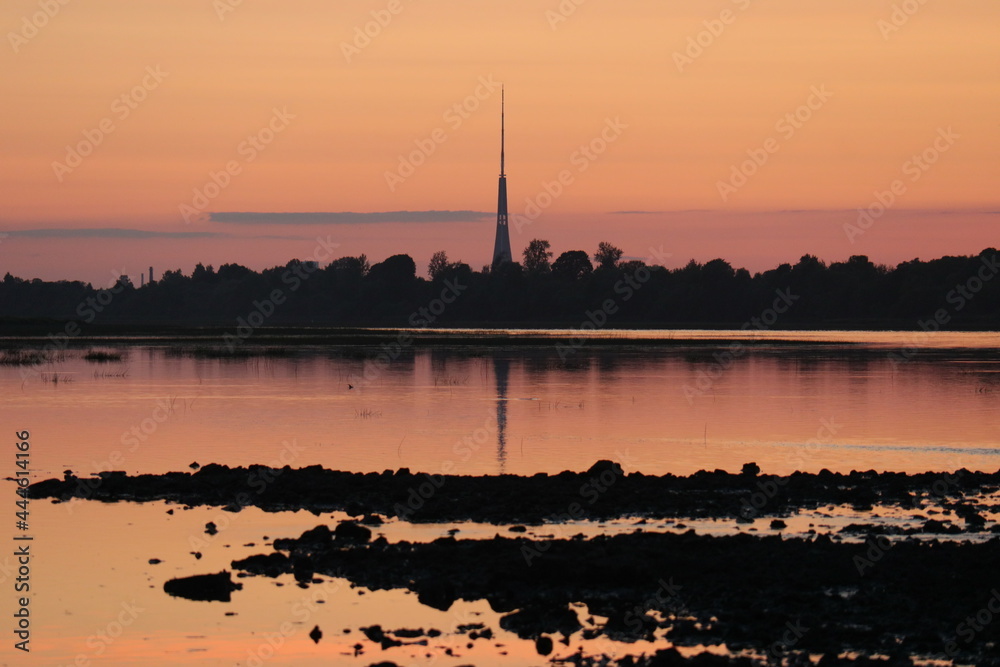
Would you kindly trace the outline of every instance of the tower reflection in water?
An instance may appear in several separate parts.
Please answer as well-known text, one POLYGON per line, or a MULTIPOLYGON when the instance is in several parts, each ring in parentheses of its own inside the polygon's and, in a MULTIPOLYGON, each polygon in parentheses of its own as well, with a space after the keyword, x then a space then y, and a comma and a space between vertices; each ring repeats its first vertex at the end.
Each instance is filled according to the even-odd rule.
POLYGON ((493 360, 494 374, 496 381, 496 392, 497 396, 496 405, 497 440, 497 459, 500 474, 504 474, 507 454, 506 443, 507 409, 507 398, 510 364, 509 360, 495 356, 493 360))

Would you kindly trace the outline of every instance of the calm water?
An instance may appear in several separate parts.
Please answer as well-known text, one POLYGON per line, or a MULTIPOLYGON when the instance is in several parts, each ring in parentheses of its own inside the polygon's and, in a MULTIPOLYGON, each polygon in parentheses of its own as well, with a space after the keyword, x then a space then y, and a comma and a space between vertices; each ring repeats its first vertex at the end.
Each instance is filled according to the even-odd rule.
POLYGON ((388 365, 378 358, 379 349, 301 347, 290 356, 230 360, 195 356, 194 348, 147 343, 115 348, 126 355, 121 362, 95 363, 83 359, 84 350, 71 350, 23 377, 25 368, 0 367, 5 428, 32 431, 37 476, 111 469, 150 473, 186 469, 190 463, 323 465, 330 468, 365 472, 399 468, 431 472, 452 468, 457 474, 554 472, 585 469, 599 459, 619 459, 647 473, 689 473, 702 468, 735 470, 754 460, 767 472, 868 469, 909 471, 1000 468, 997 434, 1000 423, 1000 338, 995 334, 951 334, 922 341, 927 347, 914 348, 914 334, 826 332, 756 334, 744 343, 716 342, 729 332, 639 332, 638 337, 667 336, 692 342, 664 347, 581 345, 578 349, 547 345, 518 348, 409 348, 388 365))
MULTIPOLYGON (((745 461, 757 461, 767 472, 868 469, 909 471, 1000 468, 996 435, 1000 417, 1000 337, 994 334, 950 334, 921 340, 912 334, 671 332, 605 333, 594 337, 624 339, 613 348, 590 341, 561 355, 555 344, 502 348, 408 348, 390 365, 378 362, 378 348, 296 348, 294 355, 225 361, 197 355, 205 340, 182 346, 146 339, 115 347, 125 355, 121 362, 98 364, 83 359, 85 350, 72 350, 24 375, 25 368, 0 366, 4 430, 31 430, 34 479, 111 469, 148 473, 186 469, 190 463, 322 465, 344 470, 373 471, 400 467, 435 472, 449 466, 456 473, 532 473, 588 468, 596 459, 618 458, 630 471, 688 473, 702 468, 738 470, 745 461), (648 338, 672 338, 670 346, 650 347, 648 338)), ((457 603, 448 613, 431 610, 403 591, 368 592, 333 578, 303 591, 289 577, 244 579, 231 604, 193 602, 167 597, 161 587, 168 578, 221 571, 234 559, 269 551, 263 544, 339 518, 300 512, 265 513, 251 508, 234 515, 215 508, 185 509, 161 504, 52 503, 32 501, 34 644, 30 661, 3 646, 0 664, 326 664, 360 666, 386 659, 409 665, 541 665, 533 645, 499 629, 498 617, 484 601, 457 603), (429 647, 402 647, 383 652, 357 630, 373 623, 390 628, 437 627, 445 633, 429 647), (457 626, 480 621, 497 635, 469 650, 457 626), (314 624, 322 627, 325 639, 317 646, 306 636, 314 624), (221 526, 216 537, 204 535, 207 520, 221 526)), ((557 653, 636 654, 670 646, 667 639, 624 646, 574 637, 568 647, 557 643, 557 653)), ((380 532, 390 539, 434 539, 454 526, 411 526, 391 520, 380 532)), ((531 534, 602 533, 635 529, 627 520, 614 524, 539 527, 531 534)), ((817 514, 790 518, 790 530, 856 520, 829 507, 817 514)), ((688 522, 701 532, 767 531, 767 519, 754 526, 688 522)), ((459 537, 488 537, 507 528, 459 524, 459 537)), ((0 557, 0 584, 9 587, 14 565, 11 555, 0 557)), ((13 613, 13 595, 4 595, 0 613, 13 613)), ((882 521, 923 520, 885 512, 882 521)))

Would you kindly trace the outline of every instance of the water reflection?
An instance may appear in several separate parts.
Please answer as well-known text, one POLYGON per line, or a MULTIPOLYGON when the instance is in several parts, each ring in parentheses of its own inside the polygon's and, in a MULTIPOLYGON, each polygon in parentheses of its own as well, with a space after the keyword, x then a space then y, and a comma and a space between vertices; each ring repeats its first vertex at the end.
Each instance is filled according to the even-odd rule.
POLYGON ((507 397, 510 363, 508 359, 498 356, 493 358, 493 364, 496 386, 497 456, 497 461, 500 474, 504 474, 507 454, 506 432, 507 426, 507 397))
POLYGON ((752 460, 769 472, 869 469, 911 471, 969 469, 996 470, 1000 465, 994 438, 1000 422, 999 364, 995 349, 923 350, 908 363, 894 363, 889 345, 771 345, 757 341, 731 359, 725 356, 731 346, 706 344, 664 347, 585 345, 561 356, 555 344, 505 348, 411 347, 384 363, 378 347, 295 348, 293 356, 217 359, 170 347, 129 347, 127 376, 101 374, 74 349, 41 370, 72 380, 55 384, 38 376, 23 382, 17 367, 0 367, 5 409, 20 420, 16 427, 37 430, 39 475, 58 476, 67 468, 85 474, 111 468, 146 473, 185 470, 192 461, 244 465, 278 461, 294 450, 293 468, 314 465, 365 472, 402 468, 437 473, 450 460, 458 474, 523 474, 587 469, 597 460, 628 453, 641 472, 686 474, 701 469, 737 469, 752 460), (477 433, 475 447, 460 445, 477 433), (165 418, 160 404, 175 405, 165 418))

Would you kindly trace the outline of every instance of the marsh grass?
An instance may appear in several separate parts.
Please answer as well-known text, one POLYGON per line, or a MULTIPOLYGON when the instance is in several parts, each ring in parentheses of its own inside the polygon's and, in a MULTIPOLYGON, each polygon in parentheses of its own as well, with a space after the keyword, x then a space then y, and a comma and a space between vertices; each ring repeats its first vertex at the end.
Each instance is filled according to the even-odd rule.
POLYGON ((99 363, 122 362, 127 353, 117 350, 108 348, 90 348, 83 356, 84 360, 90 362, 99 363))
POLYGON ((40 365, 57 360, 57 355, 44 350, 32 349, 11 349, 0 351, 0 366, 29 366, 40 365))
POLYGON ((448 376, 443 375, 434 377, 434 387, 447 386, 464 386, 468 384, 469 378, 468 376, 462 377, 447 375, 448 376))
POLYGON ((94 379, 123 379, 128 377, 129 369, 128 365, 124 364, 116 368, 100 369, 94 371, 94 379))

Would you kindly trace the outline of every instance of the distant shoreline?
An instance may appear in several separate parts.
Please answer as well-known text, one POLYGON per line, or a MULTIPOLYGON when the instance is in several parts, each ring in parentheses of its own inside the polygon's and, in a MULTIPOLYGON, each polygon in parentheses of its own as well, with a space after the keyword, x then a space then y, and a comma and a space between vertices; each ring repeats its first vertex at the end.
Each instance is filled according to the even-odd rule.
POLYGON ((797 348, 820 345, 866 348, 896 348, 902 346, 935 349, 1000 349, 1000 334, 994 344, 962 340, 971 336, 994 333, 994 329, 969 329, 929 333, 889 327, 868 328, 848 327, 750 330, 693 324, 689 327, 665 328, 641 327, 587 328, 510 326, 427 328, 299 326, 260 327, 231 345, 237 326, 106 325, 70 328, 70 323, 59 321, 34 321, 22 323, 0 322, 0 348, 35 347, 54 347, 60 350, 112 345, 187 345, 227 348, 231 351, 252 351, 271 346, 293 349, 310 346, 375 346, 400 343, 405 347, 517 347, 569 345, 574 348, 630 346, 649 347, 706 347, 738 344, 797 348))

